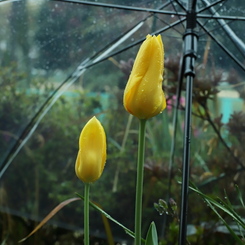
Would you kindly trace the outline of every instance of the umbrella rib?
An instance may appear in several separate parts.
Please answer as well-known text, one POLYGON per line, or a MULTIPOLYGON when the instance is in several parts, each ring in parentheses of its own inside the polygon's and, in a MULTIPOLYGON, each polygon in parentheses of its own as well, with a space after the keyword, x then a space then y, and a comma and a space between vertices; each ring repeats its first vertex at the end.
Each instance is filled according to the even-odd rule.
MULTIPOLYGON (((176 8, 173 3, 174 0, 171 0, 171 4, 176 13, 178 13, 176 8)), ((184 28, 184 24, 182 23, 183 28, 184 28)), ((177 17, 180 19, 180 16, 177 17)), ((176 1, 177 0, 175 0, 175 1, 176 1)))
MULTIPOLYGON (((154 17, 158 19, 160 22, 164 23, 164 24, 169 26, 169 24, 165 21, 159 18, 157 14, 155 13, 153 13, 154 17)), ((162 9, 162 8, 166 7, 171 4, 173 0, 170 0, 170 1, 166 3, 159 7, 158 8, 158 9, 162 9)), ((180 31, 179 31, 173 27, 173 28, 177 33, 181 34, 180 31)), ((180 16, 178 16, 178 17, 180 21, 180 16)), ((149 18, 151 16, 150 14, 149 18)), ((174 12, 173 15, 175 14, 174 12)))
MULTIPOLYGON (((198 11, 197 12, 197 17, 200 18, 211 19, 209 18, 215 19, 232 20, 236 20, 245 21, 245 17, 243 16, 222 16, 224 15, 215 16, 206 14, 202 14, 200 13, 210 8, 219 3, 225 1, 223 0, 219 0, 213 3, 208 5, 209 6, 204 7, 198 11)), ((178 4, 179 4, 179 5, 182 9, 186 11, 186 8, 177 0, 174 1, 178 4)), ((184 15, 182 14, 181 14, 179 15, 184 15)))
MULTIPOLYGON (((223 27, 221 26, 217 26, 211 29, 208 29, 209 34, 210 33, 218 30, 223 27)), ((199 38, 207 34, 208 33, 204 32, 200 34, 199 32, 199 38)), ((231 23, 231 21, 227 23, 227 24, 231 23)), ((202 26, 206 26, 203 24, 202 22, 202 26)))
POLYGON ((216 37, 210 32, 209 31, 206 27, 202 25, 198 19, 197 22, 202 29, 212 38, 229 57, 244 71, 245 71, 245 66, 230 52, 216 37))
POLYGON ((222 2, 225 2, 227 0, 217 0, 216 2, 210 3, 208 3, 210 4, 200 9, 199 10, 198 12, 197 10, 197 14, 209 9, 214 6, 222 2))
MULTIPOLYGON (((221 6, 217 9, 214 10, 213 6, 214 6, 219 2, 221 1, 213 2, 215 3, 211 4, 207 1, 203 0, 201 1, 205 2, 206 5, 207 3, 206 10, 210 10, 208 11, 212 12, 211 18, 213 18, 213 16, 218 15, 217 12, 220 8, 221 6)), ((206 22, 203 23, 203 26, 205 26, 208 22, 210 19, 207 19, 206 22)), ((223 3, 224 0, 222 0, 223 3)))
MULTIPOLYGON (((208 3, 208 5, 202 8, 197 11, 197 15, 199 18, 203 18, 210 19, 210 18, 215 19, 234 20, 238 20, 245 21, 245 17, 241 16, 224 16, 218 15, 220 16, 214 16, 214 14, 210 15, 204 14, 200 14, 206 10, 210 10, 214 6, 218 4, 227 1, 225 0, 217 0, 217 1, 212 3, 208 3)), ((217 10, 216 11, 217 13, 217 10)))
POLYGON ((126 10, 134 11, 145 12, 156 14, 162 14, 171 15, 175 14, 180 16, 184 16, 187 14, 185 13, 176 13, 172 11, 166 11, 158 9, 145 8, 128 6, 124 5, 110 4, 98 2, 91 2, 79 0, 50 0, 53 1, 64 2, 71 3, 87 5, 100 7, 109 8, 119 9, 126 10))
POLYGON ((245 21, 245 17, 239 16, 226 16, 222 15, 216 16, 205 14, 197 14, 197 16, 198 18, 211 19, 209 18, 218 20, 220 19, 225 20, 243 21, 245 21))
MULTIPOLYGON (((119 54, 141 43, 146 39, 144 38, 142 38, 128 45, 121 49, 110 54, 99 60, 95 62, 93 62, 87 65, 86 68, 89 68, 95 65, 108 59, 109 58, 119 54)), ((158 30, 150 34, 154 35, 157 35, 164 32, 177 25, 186 20, 186 18, 179 19, 181 20, 176 21, 168 26, 158 30)))
MULTIPOLYGON (((223 19, 217 19, 217 21, 222 28, 230 39, 231 39, 234 44, 241 53, 244 58, 245 56, 245 46, 244 42, 240 39, 223 19)), ((216 10, 212 7, 210 7, 209 10, 213 15, 214 16, 218 16, 219 18, 219 15, 216 10)), ((209 2, 208 0, 201 0, 207 4, 208 6, 209 2)), ((203 27, 205 25, 204 23, 203 27)))
MULTIPOLYGON (((170 25, 165 21, 161 19, 157 16, 155 14, 155 18, 156 18, 161 22, 168 26, 170 25)), ((173 29, 178 33, 181 35, 183 34, 173 26, 172 29, 173 29)), ((179 17, 179 20, 181 20, 181 23, 183 23, 183 19, 182 21, 179 17)), ((184 24, 182 24, 182 25, 183 25, 184 24)))
POLYGON ((187 10, 181 2, 178 1, 180 0, 175 0, 175 1, 186 13, 187 10))
POLYGON ((207 18, 217 19, 219 22, 219 19, 224 20, 240 20, 244 21, 245 19, 245 17, 239 16, 221 16, 218 12, 218 10, 222 7, 221 5, 218 9, 214 9, 213 6, 218 4, 220 1, 224 2, 228 0, 220 0, 212 4, 207 0, 202 0, 207 6, 202 9, 197 13, 199 13, 203 11, 203 9, 208 10, 213 13, 211 15, 207 15, 203 14, 198 15, 198 17, 203 18, 207 18))

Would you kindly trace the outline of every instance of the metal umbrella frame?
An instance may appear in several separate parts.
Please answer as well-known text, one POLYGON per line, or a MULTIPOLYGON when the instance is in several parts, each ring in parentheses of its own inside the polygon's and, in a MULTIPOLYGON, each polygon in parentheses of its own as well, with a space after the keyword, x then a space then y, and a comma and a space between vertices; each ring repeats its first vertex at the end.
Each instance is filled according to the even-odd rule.
MULTIPOLYGON (((177 113, 183 80, 186 79, 186 96, 185 119, 185 123, 183 143, 184 147, 183 153, 182 186, 181 211, 180 216, 180 223, 179 244, 185 244, 186 238, 188 203, 189 172, 191 133, 192 98, 193 82, 195 75, 194 67, 197 54, 198 33, 196 29, 198 25, 227 55, 231 59, 237 64, 242 71, 245 71, 245 66, 228 48, 224 46, 206 26, 200 21, 204 19, 207 20, 212 19, 218 22, 221 28, 227 35, 231 41, 241 53, 242 56, 245 57, 245 44, 233 31, 225 21, 245 21, 245 17, 241 16, 223 16, 214 9, 216 5, 224 3, 229 0, 218 0, 210 3, 208 0, 189 0, 186 7, 183 1, 179 0, 169 1, 157 9, 153 9, 127 6, 115 4, 104 3, 73 0, 57 0, 57 2, 64 2, 108 8, 120 9, 130 11, 139 11, 150 14, 144 19, 129 30, 113 40, 91 57, 82 62, 64 82, 53 92, 21 133, 19 139, 4 160, 0 170, 0 178, 1 178, 19 152, 30 138, 45 115, 59 98, 87 69, 116 55, 128 49, 141 43, 143 39, 138 40, 116 51, 113 51, 142 26, 142 23, 150 16, 157 14, 169 15, 170 16, 174 15, 179 17, 178 20, 161 29, 151 34, 158 34, 163 33, 181 23, 186 22, 186 29, 183 35, 183 54, 181 60, 181 68, 179 72, 179 80, 177 92, 177 101, 175 106, 174 127, 176 132, 177 113), (164 8, 174 3, 181 8, 183 12, 163 10, 164 8), (201 2, 205 6, 197 10, 197 4, 201 2), (208 10, 211 14, 201 14, 208 10)), ((171 172, 175 146, 174 138, 172 142, 171 156, 169 170, 171 172)), ((5 0, 0 2, 16 2, 5 0)))

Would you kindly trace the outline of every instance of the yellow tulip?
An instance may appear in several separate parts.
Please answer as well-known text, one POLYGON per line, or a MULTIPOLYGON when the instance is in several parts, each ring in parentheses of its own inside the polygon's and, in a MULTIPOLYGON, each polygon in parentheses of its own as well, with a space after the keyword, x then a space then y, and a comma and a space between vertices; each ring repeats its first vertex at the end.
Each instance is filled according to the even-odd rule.
POLYGON ((90 183, 95 181, 100 178, 104 168, 106 159, 106 137, 105 132, 103 127, 97 118, 93 117, 94 118, 90 119, 84 127, 80 135, 79 142, 79 151, 77 157, 75 166, 75 170, 77 177, 85 183, 90 183))
POLYGON ((162 40, 160 35, 156 36, 147 35, 146 40, 142 44, 139 50, 134 63, 133 68, 124 92, 124 106, 127 111, 133 115, 140 119, 147 119, 153 117, 163 111, 166 107, 166 101, 164 93, 162 89, 162 85, 164 64, 164 52, 162 40))

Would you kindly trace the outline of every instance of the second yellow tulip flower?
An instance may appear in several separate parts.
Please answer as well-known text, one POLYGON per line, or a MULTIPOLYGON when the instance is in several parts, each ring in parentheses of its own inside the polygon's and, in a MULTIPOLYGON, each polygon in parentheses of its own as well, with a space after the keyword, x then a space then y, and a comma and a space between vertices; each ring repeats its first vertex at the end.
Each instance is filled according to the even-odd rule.
POLYGON ((77 177, 85 183, 90 183, 95 181, 100 178, 104 168, 106 159, 106 137, 105 132, 103 127, 97 118, 93 117, 94 118, 90 119, 84 127, 80 135, 79 142, 79 151, 77 157, 75 166, 75 170, 77 177))

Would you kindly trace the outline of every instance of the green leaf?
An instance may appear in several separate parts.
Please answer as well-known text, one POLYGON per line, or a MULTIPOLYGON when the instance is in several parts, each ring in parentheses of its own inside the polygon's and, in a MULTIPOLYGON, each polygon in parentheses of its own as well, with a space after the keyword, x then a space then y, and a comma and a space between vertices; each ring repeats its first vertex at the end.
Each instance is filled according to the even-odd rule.
POLYGON ((209 196, 202 193, 190 180, 190 184, 189 188, 198 194, 205 200, 208 205, 219 218, 227 228, 233 237, 239 245, 243 245, 244 244, 242 240, 240 238, 233 230, 223 218, 220 214, 216 209, 217 208, 225 212, 237 222, 241 227, 245 228, 245 224, 238 214, 232 209, 231 208, 229 202, 228 204, 222 200, 220 199, 221 204, 209 196))
POLYGON ((158 245, 158 237, 156 227, 154 222, 152 222, 149 228, 147 235, 145 244, 148 245, 158 245))
POLYGON ((244 208, 245 208, 245 207, 243 199, 242 194, 238 186, 237 185, 235 186, 238 193, 238 196, 241 203, 244 208))
POLYGON ((198 194, 206 201, 208 205, 212 208, 210 204, 211 204, 215 207, 223 211, 227 214, 242 227, 245 229, 245 224, 241 217, 232 209, 230 208, 229 204, 228 204, 222 200, 223 199, 218 198, 219 202, 218 202, 211 197, 207 195, 206 195, 199 190, 197 188, 193 183, 190 184, 193 186, 188 187, 192 190, 198 194))
MULTIPOLYGON (((98 211, 102 214, 108 219, 110 220, 122 228, 123 228, 126 233, 133 238, 135 238, 135 233, 129 229, 113 218, 107 213, 99 207, 92 202, 90 201, 89 203, 91 207, 95 208, 98 211)), ((84 197, 77 193, 75 194, 80 197, 83 201, 84 199, 84 197)), ((141 238, 141 241, 144 242, 145 242, 145 240, 141 238)))

